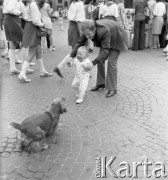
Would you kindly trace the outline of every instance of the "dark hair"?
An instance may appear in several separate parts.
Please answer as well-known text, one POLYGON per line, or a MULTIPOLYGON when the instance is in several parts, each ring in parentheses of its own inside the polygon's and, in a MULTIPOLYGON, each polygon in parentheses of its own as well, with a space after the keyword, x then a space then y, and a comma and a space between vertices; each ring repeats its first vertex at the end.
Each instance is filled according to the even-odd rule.
POLYGON ((91 0, 84 0, 84 4, 86 5, 91 3, 93 1, 91 0))
POLYGON ((41 9, 46 1, 47 0, 40 0, 38 4, 39 8, 41 9))

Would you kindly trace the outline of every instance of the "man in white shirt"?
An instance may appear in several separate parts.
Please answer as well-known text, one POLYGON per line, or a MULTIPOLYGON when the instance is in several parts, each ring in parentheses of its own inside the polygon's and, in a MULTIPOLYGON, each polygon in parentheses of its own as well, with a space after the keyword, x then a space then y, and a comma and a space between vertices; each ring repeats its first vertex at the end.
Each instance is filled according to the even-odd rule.
POLYGON ((111 19, 116 21, 116 18, 118 18, 118 8, 117 4, 112 1, 108 0, 105 2, 105 4, 102 11, 102 18, 111 19))

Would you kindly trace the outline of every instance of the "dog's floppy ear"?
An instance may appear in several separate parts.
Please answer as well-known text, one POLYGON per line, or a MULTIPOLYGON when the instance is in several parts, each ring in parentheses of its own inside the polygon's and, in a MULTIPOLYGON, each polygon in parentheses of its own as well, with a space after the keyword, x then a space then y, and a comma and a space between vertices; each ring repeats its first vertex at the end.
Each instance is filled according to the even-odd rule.
POLYGON ((66 99, 65 98, 61 98, 61 102, 64 103, 66 102, 66 99))
POLYGON ((65 107, 66 99, 65 98, 61 98, 61 113, 63 113, 67 112, 66 105, 65 107))

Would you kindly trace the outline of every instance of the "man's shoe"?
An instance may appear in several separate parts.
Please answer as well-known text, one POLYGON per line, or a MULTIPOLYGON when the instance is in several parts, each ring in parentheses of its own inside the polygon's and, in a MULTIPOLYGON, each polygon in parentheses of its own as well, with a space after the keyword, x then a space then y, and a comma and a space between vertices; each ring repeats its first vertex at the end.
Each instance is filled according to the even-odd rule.
POLYGON ((105 88, 105 85, 101 84, 103 85, 96 85, 93 89, 92 87, 91 91, 98 91, 100 88, 103 89, 105 88))
POLYGON ((117 90, 111 91, 113 90, 109 90, 106 95, 105 97, 108 98, 114 96, 116 93, 117 95, 117 90))
POLYGON ((56 73, 58 73, 56 74, 62 78, 63 78, 63 76, 59 68, 57 67, 56 67, 52 70, 56 73))

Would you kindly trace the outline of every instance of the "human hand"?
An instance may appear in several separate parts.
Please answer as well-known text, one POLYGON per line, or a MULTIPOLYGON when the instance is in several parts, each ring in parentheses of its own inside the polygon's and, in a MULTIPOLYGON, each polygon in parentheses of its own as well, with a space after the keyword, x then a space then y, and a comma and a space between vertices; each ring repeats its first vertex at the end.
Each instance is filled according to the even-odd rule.
POLYGON ((68 67, 71 67, 73 63, 72 61, 68 61, 67 64, 68 67))
POLYGON ((74 59, 70 57, 67 62, 67 66, 70 67, 71 67, 73 63, 72 59, 74 59))
POLYGON ((86 71, 90 71, 94 66, 92 62, 88 63, 86 63, 85 69, 86 71))

